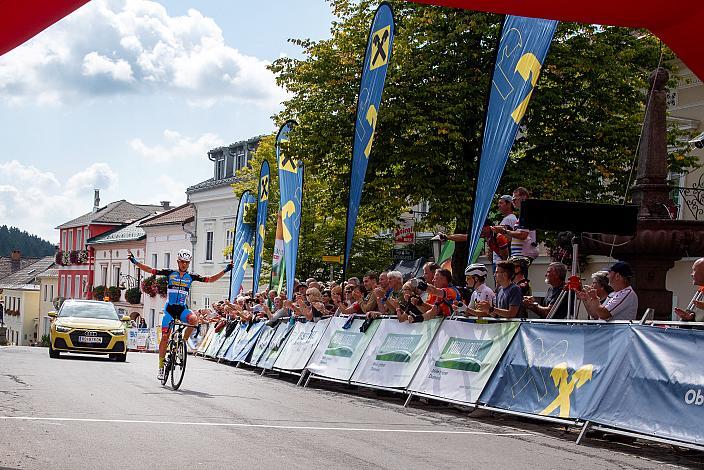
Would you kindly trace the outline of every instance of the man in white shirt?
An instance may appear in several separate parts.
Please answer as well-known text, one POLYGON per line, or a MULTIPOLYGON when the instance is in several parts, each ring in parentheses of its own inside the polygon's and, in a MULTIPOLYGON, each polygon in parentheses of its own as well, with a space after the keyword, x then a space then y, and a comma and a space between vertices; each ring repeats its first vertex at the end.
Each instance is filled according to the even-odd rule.
POLYGON ((465 274, 467 286, 473 289, 465 315, 479 316, 483 313, 477 309, 477 302, 489 302, 490 307, 494 305, 495 294, 493 290, 485 284, 486 278, 489 274, 486 268, 482 263, 470 264, 465 270, 465 274))
POLYGON ((609 321, 616 320, 636 320, 638 305, 638 297, 630 284, 633 274, 631 267, 627 262, 619 261, 609 268, 608 273, 609 284, 614 290, 607 298, 603 305, 601 305, 595 290, 589 286, 585 286, 583 292, 578 293, 578 297, 582 300, 590 317, 596 319, 601 319, 609 321))

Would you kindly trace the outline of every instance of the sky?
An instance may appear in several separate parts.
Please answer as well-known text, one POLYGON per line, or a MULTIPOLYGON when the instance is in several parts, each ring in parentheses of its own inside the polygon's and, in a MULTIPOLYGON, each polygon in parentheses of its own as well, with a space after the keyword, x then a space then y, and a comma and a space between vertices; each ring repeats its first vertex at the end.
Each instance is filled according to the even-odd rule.
POLYGON ((261 0, 257 2, 238 0, 94 0, 0 59, 0 225, 15 226, 53 242, 59 242, 56 226, 92 210, 94 188, 100 188, 101 205, 120 199, 143 204, 156 204, 165 199, 176 205, 186 202, 185 188, 212 177, 213 165, 206 157, 210 149, 276 130, 271 116, 280 110, 288 92, 277 86, 266 66, 281 56, 301 57, 300 49, 286 41, 290 38, 328 39, 332 15, 326 0, 261 0))

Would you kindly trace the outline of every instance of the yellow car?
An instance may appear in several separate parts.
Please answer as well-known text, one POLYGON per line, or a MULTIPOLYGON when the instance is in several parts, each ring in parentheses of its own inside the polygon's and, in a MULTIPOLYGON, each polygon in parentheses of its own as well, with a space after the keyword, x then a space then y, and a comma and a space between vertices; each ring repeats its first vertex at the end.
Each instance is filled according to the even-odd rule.
POLYGON ((107 302, 69 299, 63 303, 58 313, 50 311, 48 315, 53 318, 50 332, 49 357, 54 358, 59 358, 61 352, 68 352, 98 354, 109 354, 111 358, 121 362, 126 361, 127 351, 127 330, 122 322, 129 321, 129 317, 125 316, 121 318, 112 303, 107 302))

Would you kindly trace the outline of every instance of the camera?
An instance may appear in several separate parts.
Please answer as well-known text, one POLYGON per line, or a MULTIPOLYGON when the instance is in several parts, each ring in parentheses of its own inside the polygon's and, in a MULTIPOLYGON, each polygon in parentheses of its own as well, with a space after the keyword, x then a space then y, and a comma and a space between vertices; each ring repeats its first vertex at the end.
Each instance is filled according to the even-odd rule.
POLYGON ((704 133, 701 133, 688 142, 691 146, 692 145, 697 148, 700 149, 704 148, 704 133))

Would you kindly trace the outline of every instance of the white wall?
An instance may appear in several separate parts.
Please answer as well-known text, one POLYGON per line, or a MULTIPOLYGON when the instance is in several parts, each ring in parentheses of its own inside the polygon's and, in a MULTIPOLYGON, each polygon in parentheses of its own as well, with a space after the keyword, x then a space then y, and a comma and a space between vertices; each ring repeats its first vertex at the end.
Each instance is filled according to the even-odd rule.
POLYGON ((39 295, 40 297, 39 310, 39 316, 38 339, 40 342, 42 335, 49 334, 50 324, 50 319, 48 316, 48 311, 54 311, 55 309, 52 301, 54 297, 58 297, 58 277, 39 277, 40 287, 39 295))

